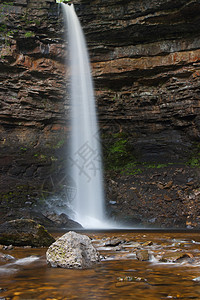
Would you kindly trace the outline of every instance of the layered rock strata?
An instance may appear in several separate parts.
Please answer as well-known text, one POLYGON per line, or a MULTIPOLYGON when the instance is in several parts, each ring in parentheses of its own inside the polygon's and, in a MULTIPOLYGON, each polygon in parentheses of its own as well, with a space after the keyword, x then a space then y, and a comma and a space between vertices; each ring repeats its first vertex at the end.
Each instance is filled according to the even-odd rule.
POLYGON ((90 50, 100 115, 100 120, 105 127, 109 122, 115 129, 127 132, 131 136, 133 147, 142 159, 161 160, 183 160, 193 143, 199 141, 199 82, 200 38, 199 33, 200 25, 199 18, 200 5, 198 1, 182 1, 94 1, 90 4, 84 0, 79 12, 83 18, 83 22, 90 50))
POLYGON ((42 200, 44 194, 58 188, 60 182, 65 176, 61 170, 64 164, 60 152, 64 146, 67 134, 66 119, 65 115, 69 107, 65 92, 65 68, 64 64, 65 54, 65 47, 61 30, 63 24, 58 18, 59 12, 58 7, 53 0, 47 1, 35 1, 18 0, 11 2, 1 1, 0 6, 1 13, 0 24, 1 37, 0 44, 0 104, 1 108, 0 117, 0 149, 1 153, 0 164, 0 191, 4 207, 15 197, 12 206, 23 206, 25 201, 30 203, 32 198, 42 200))

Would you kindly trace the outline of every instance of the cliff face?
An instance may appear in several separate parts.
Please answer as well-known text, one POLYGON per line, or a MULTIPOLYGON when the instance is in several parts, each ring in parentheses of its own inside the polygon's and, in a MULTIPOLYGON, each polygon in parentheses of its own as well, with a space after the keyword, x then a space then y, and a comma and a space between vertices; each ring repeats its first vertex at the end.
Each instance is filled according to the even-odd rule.
POLYGON ((12 2, 1 1, 0 6, 1 13, 0 24, 1 37, 0 44, 0 104, 1 108, 0 117, 0 128, 1 154, 0 169, 1 173, 0 188, 1 194, 7 194, 2 197, 5 204, 13 199, 14 195, 23 201, 29 199, 33 189, 34 197, 43 193, 50 188, 54 188, 54 182, 60 172, 62 157, 57 153, 66 141, 66 128, 65 111, 67 111, 67 100, 64 94, 65 86, 64 45, 62 35, 57 33, 63 25, 58 18, 58 7, 53 0, 47 1, 17 0, 12 2))
POLYGON ((132 143, 135 150, 143 159, 162 160, 182 160, 194 141, 199 141, 199 82, 200 38, 199 34, 200 24, 200 5, 198 1, 181 0, 177 1, 91 1, 82 1, 80 11, 91 55, 93 70, 98 99, 101 124, 110 120, 132 136, 132 143))
MULTIPOLYGON (((112 138, 122 136, 128 139, 129 151, 134 158, 143 162, 170 163, 187 161, 194 151, 194 144, 199 144, 200 126, 199 120, 200 56, 200 1, 176 0, 129 0, 125 1, 115 0, 106 1, 102 0, 76 0, 74 3, 84 29, 90 54, 101 130, 106 154, 109 158, 110 145, 117 141, 112 138)), ((3 207, 15 197, 14 205, 36 197, 42 198, 46 192, 59 192, 59 188, 66 180, 64 173, 66 140, 68 133, 67 119, 69 106, 66 94, 64 61, 66 56, 63 34, 63 22, 59 7, 54 0, 15 0, 10 4, 6 1, 0 1, 0 30, 1 34, 0 45, 0 134, 1 150, 0 170, 1 174, 0 185, 3 207)), ((117 201, 122 198, 115 187, 117 201)), ((134 197, 126 201, 132 202, 134 197)), ((122 145, 126 141, 120 140, 122 145)))
POLYGON ((110 162, 114 156, 112 167, 118 165, 119 173, 110 173, 107 177, 107 200, 111 200, 108 205, 112 215, 120 219, 126 218, 137 224, 156 224, 165 227, 199 227, 200 208, 199 203, 199 169, 186 166, 188 161, 194 167, 199 165, 199 147, 200 121, 199 117, 200 99, 200 34, 200 1, 189 1, 185 0, 173 1, 150 1, 97 1, 81 1, 79 13, 82 19, 90 51, 99 110, 100 123, 105 141, 103 145, 110 162), (119 164, 123 160, 123 169, 119 164), (137 164, 137 160, 144 163, 137 164))

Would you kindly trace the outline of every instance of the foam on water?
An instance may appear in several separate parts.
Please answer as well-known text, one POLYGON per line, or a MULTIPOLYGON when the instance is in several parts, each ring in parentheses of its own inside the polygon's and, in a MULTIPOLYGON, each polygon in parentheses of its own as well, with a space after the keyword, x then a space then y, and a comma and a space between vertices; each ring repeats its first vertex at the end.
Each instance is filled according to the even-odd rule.
POLYGON ((30 264, 40 259, 40 257, 36 256, 30 256, 28 257, 27 257, 15 260, 14 262, 9 263, 2 266, 0 266, 0 276, 4 275, 8 275, 14 273, 18 271, 20 267, 19 266, 29 265, 30 264))
POLYGON ((15 261, 13 264, 18 265, 26 265, 36 261, 40 259, 40 257, 36 256, 31 256, 23 258, 22 258, 15 261))

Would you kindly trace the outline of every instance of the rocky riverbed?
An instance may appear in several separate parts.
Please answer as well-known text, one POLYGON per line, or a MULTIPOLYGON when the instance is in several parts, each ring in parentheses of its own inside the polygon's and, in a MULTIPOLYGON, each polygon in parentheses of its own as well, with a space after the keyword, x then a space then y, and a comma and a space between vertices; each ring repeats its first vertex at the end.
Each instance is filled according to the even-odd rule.
MULTIPOLYGON (((86 299, 87 297, 101 299, 105 298, 114 299, 126 299, 130 298, 135 300, 140 299, 150 300, 161 299, 198 299, 200 294, 199 281, 200 249, 200 242, 199 233, 186 231, 181 233, 169 232, 164 231, 160 232, 140 231, 124 231, 122 232, 92 232, 84 233, 90 237, 93 244, 100 253, 101 257, 101 261, 91 268, 83 270, 77 270, 47 267, 45 255, 47 248, 13 247, 7 247, 1 246, 0 267, 1 286, 0 295, 3 299, 48 299, 50 294, 56 299, 86 299)), ((56 239, 63 234, 53 234, 56 239)))

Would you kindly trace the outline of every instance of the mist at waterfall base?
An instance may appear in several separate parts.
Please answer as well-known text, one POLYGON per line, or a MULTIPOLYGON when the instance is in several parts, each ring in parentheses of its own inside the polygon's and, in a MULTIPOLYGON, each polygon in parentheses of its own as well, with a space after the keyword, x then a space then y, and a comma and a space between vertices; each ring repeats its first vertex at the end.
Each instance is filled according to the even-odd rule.
POLYGON ((105 207, 102 168, 101 153, 99 138, 99 130, 97 122, 93 84, 91 76, 90 64, 84 35, 73 5, 69 5, 61 3, 63 13, 67 29, 66 38, 68 43, 70 74, 70 101, 71 110, 70 123, 71 131, 69 144, 68 163, 68 170, 70 175, 75 182, 76 190, 71 206, 73 213, 70 217, 81 224, 85 228, 94 229, 117 227, 105 218, 105 207))

